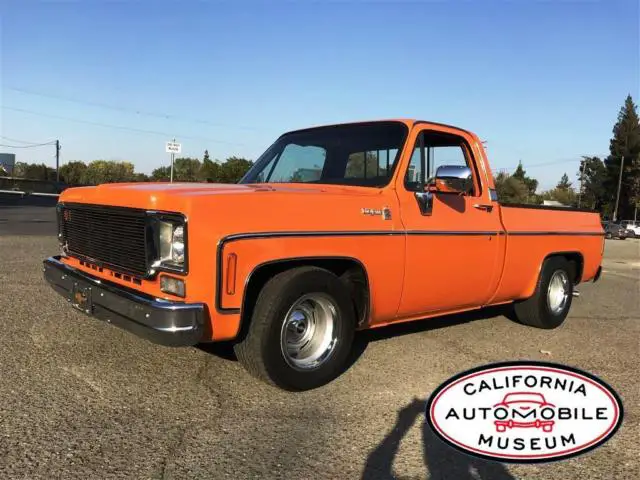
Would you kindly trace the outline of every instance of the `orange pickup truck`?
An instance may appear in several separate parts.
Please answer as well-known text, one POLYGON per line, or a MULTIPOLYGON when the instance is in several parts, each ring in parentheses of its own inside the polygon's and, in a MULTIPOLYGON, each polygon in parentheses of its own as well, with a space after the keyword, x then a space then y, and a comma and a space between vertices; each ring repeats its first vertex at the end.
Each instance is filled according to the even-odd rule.
POLYGON ((605 237, 598 213, 568 208, 500 204, 482 142, 470 131, 437 123, 403 119, 338 124, 298 130, 283 134, 264 152, 238 184, 184 183, 131 183, 72 188, 61 193, 57 207, 60 254, 44 260, 44 278, 77 309, 159 344, 181 346, 231 340, 238 359, 251 374, 284 390, 304 390, 327 384, 342 372, 356 331, 512 302, 518 322, 537 328, 556 328, 565 320, 578 284, 599 279, 605 237))

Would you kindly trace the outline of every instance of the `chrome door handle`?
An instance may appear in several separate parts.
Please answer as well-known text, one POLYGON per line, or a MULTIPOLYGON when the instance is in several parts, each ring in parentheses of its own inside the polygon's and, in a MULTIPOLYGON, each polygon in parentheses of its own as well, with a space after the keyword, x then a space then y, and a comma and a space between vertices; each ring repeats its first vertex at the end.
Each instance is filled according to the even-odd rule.
POLYGON ((479 209, 483 210, 490 211, 493 209, 493 205, 489 204, 473 204, 473 207, 479 209))

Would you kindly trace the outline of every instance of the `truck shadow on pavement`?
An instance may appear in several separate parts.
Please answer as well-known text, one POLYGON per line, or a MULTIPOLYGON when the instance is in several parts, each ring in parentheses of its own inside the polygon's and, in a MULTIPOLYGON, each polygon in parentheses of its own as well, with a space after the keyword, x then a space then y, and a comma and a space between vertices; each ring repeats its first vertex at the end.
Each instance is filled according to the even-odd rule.
MULTIPOLYGON (((489 307, 479 310, 408 322, 375 329, 359 331, 356 335, 350 357, 342 373, 343 374, 355 364, 366 349, 369 343, 417 333, 425 332, 481 320, 486 320, 500 316, 504 316, 515 322, 511 305, 503 306, 489 307)), ((199 343, 196 348, 225 360, 232 361, 237 361, 233 348, 232 342, 199 343)))
POLYGON ((423 458, 430 480, 516 480, 501 463, 483 460, 457 451, 437 438, 425 420, 425 412, 426 400, 415 399, 398 412, 395 425, 380 443, 368 456, 361 478, 362 480, 393 479, 393 462, 398 452, 401 441, 419 418, 422 425, 423 458))

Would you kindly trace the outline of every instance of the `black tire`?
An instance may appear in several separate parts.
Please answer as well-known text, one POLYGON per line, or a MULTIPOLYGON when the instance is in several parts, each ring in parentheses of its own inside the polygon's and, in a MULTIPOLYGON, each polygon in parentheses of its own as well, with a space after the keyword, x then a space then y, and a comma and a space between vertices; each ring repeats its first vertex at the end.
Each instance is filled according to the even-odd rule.
POLYGON ((258 295, 246 337, 234 345, 234 350, 239 361, 250 374, 267 383, 285 390, 300 391, 317 388, 330 382, 342 373, 350 353, 354 336, 356 323, 353 304, 344 283, 334 274, 324 269, 310 266, 291 269, 276 275, 265 284, 258 295), (331 300, 336 311, 335 324, 337 341, 329 357, 316 368, 304 371, 292 367, 287 361, 281 347, 281 331, 289 310, 301 296, 311 293, 321 293, 331 300))
POLYGON ((574 281, 572 264, 563 257, 551 257, 543 263, 535 291, 533 296, 523 301, 514 303, 514 309, 517 320, 521 323, 528 326, 544 329, 553 329, 558 327, 564 322, 572 304, 574 281), (554 312, 550 307, 548 302, 549 294, 549 285, 556 272, 560 275, 565 275, 568 280, 567 285, 567 296, 564 303, 559 310, 554 312))

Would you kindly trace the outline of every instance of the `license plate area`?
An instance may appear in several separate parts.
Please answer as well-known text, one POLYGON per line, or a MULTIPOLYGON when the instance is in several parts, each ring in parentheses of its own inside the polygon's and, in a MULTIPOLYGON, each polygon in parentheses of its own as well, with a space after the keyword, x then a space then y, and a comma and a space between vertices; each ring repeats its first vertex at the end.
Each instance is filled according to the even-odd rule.
POLYGON ((77 309, 85 313, 89 314, 93 313, 92 290, 90 286, 84 287, 80 285, 75 281, 71 290, 69 300, 72 306, 77 309))

